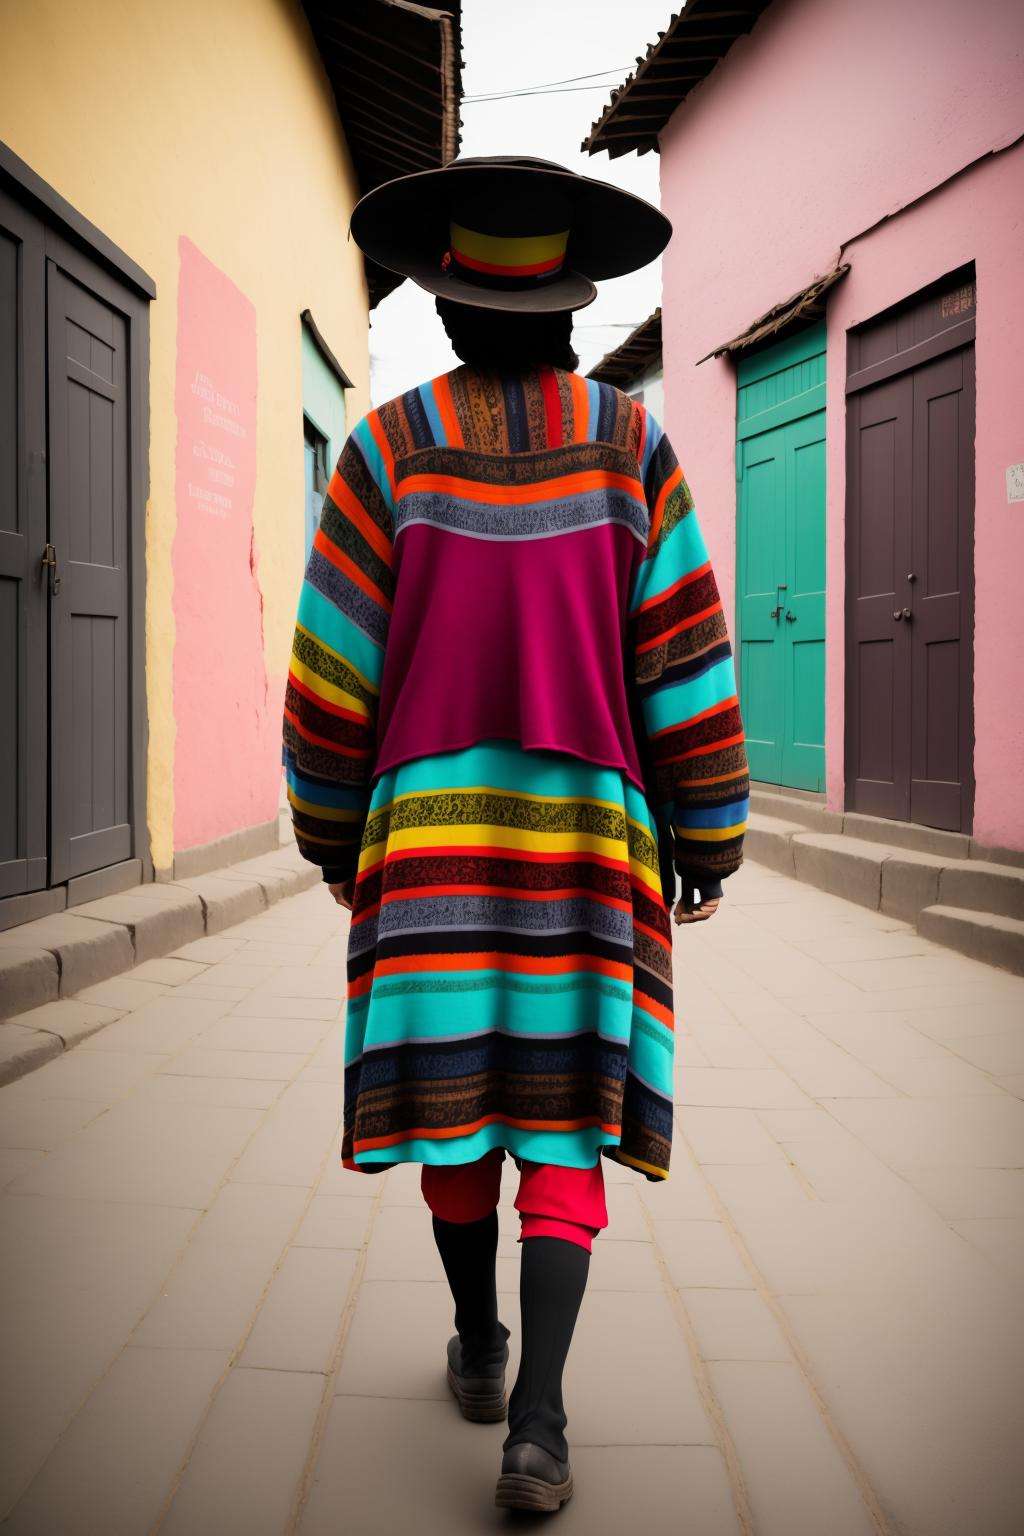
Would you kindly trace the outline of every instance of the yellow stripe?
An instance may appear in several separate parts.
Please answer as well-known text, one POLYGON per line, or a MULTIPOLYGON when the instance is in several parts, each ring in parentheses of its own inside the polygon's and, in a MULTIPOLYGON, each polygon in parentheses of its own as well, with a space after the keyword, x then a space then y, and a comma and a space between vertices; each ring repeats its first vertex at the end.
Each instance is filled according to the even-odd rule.
POLYGON ((295 677, 319 697, 338 706, 359 714, 368 719, 371 715, 368 706, 361 700, 325 680, 309 668, 293 654, 291 661, 291 670, 295 677))
POLYGON ((336 659, 356 676, 363 685, 371 692, 375 694, 379 693, 379 688, 354 665, 349 658, 328 644, 316 633, 300 623, 296 623, 296 630, 307 636, 317 647, 336 659))
POLYGON ((531 236, 496 236, 470 230, 452 221, 450 228, 450 242, 467 255, 479 260, 500 265, 524 265, 548 260, 566 252, 569 229, 555 233, 531 236))
POLYGON ((617 1159, 626 1162, 631 1166, 662 1179, 667 1177, 666 1170, 658 1168, 626 1153, 616 1145, 617 1159))
POLYGON ((314 835, 304 830, 298 830, 296 834, 297 841, 319 844, 334 847, 351 847, 353 840, 349 838, 328 838, 314 835))
POLYGON ((298 810, 310 815, 328 820, 345 821, 362 821, 362 813, 354 810, 348 810, 338 807, 326 806, 307 801, 299 797, 289 788, 287 793, 290 803, 298 810))
POLYGON ((713 828, 705 828, 675 827, 676 835, 686 841, 714 841, 725 840, 736 836, 745 830, 747 824, 745 820, 731 827, 713 828))
POLYGON ((531 852, 576 852, 606 857, 628 866, 633 877, 653 892, 661 894, 660 876, 630 858, 625 842, 584 834, 562 833, 539 833, 508 828, 497 828, 489 824, 476 826, 420 826, 395 832, 377 844, 364 847, 360 859, 360 869, 377 864, 390 852, 419 851, 426 853, 433 846, 485 847, 497 854, 503 849, 531 852))

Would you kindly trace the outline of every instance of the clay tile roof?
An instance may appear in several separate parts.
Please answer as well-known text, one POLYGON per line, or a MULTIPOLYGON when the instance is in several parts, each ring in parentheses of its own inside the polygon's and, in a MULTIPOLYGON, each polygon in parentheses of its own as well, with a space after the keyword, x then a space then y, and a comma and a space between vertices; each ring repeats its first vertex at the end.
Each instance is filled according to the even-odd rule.
POLYGON ((839 265, 823 276, 817 278, 806 287, 777 304, 755 320, 739 335, 717 346, 696 362, 700 363, 716 356, 741 352, 795 325, 812 322, 824 317, 827 292, 850 271, 850 263, 839 265))
MULTIPOLYGON (((301 0, 328 77, 362 194, 392 177, 441 166, 458 154, 461 122, 458 111, 461 95, 461 0, 450 0, 443 11, 407 0, 301 0)), ((404 280, 369 260, 365 261, 371 309, 404 280)))
POLYGON ((580 148, 592 154, 604 149, 613 158, 632 151, 642 154, 658 147, 658 135, 680 102, 715 68, 739 37, 750 31, 772 0, 689 0, 681 12, 672 15, 667 29, 650 45, 645 56, 636 58, 637 68, 616 91, 580 148))
POLYGON ((627 389, 646 373, 661 364, 662 355, 662 337, 661 310, 660 306, 631 332, 620 345, 603 356, 595 366, 589 370, 588 377, 598 381, 612 384, 622 389, 627 389))

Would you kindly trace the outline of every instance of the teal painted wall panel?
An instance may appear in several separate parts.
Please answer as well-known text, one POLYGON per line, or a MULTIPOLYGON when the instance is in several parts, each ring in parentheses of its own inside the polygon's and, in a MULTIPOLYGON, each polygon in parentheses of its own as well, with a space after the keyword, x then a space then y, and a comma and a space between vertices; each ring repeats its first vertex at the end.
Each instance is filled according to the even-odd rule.
MULTIPOLYGON (((301 322, 302 405, 304 414, 326 441, 326 471, 329 479, 333 472, 347 433, 345 393, 336 375, 325 361, 306 325, 301 322)), ((302 525, 304 532, 307 557, 319 520, 319 500, 313 488, 312 453, 306 448, 306 478, 302 525)), ((298 422, 297 431, 302 432, 304 423, 298 422)))
POLYGON ((825 330, 820 325, 740 363, 737 372, 737 622, 741 700, 752 778, 791 787, 818 790, 824 789, 825 579, 825 414, 824 410, 825 330))

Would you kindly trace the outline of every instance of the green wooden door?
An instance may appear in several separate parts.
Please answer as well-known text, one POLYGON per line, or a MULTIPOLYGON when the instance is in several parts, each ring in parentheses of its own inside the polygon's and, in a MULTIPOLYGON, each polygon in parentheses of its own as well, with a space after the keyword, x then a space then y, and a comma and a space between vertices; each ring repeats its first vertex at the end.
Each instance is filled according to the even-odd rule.
POLYGON ((738 479, 737 612, 740 696, 752 779, 812 791, 824 789, 825 487, 825 329, 819 325, 739 363, 737 379, 737 475, 738 479))

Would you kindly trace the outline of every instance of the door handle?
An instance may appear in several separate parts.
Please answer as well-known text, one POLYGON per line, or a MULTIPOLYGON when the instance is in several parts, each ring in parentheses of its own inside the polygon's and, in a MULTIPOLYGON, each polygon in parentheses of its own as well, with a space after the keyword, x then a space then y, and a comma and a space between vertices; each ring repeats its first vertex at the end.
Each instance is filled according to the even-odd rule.
POLYGON ((786 622, 791 623, 796 621, 796 615, 791 612, 793 611, 787 610, 785 614, 785 618, 786 622))
POLYGON ((48 571, 50 592, 52 596, 57 596, 60 590, 62 578, 59 572, 57 556, 55 546, 51 543, 46 543, 41 560, 41 566, 48 571))
MULTIPOLYGON (((782 611, 782 602, 779 600, 776 607, 771 610, 769 616, 777 620, 782 611)), ((776 583, 777 599, 780 592, 787 589, 788 583, 776 583)))
POLYGON ((901 610, 898 609, 893 611, 893 619, 897 621, 903 620, 909 622, 912 620, 912 613, 909 607, 905 607, 901 610))

